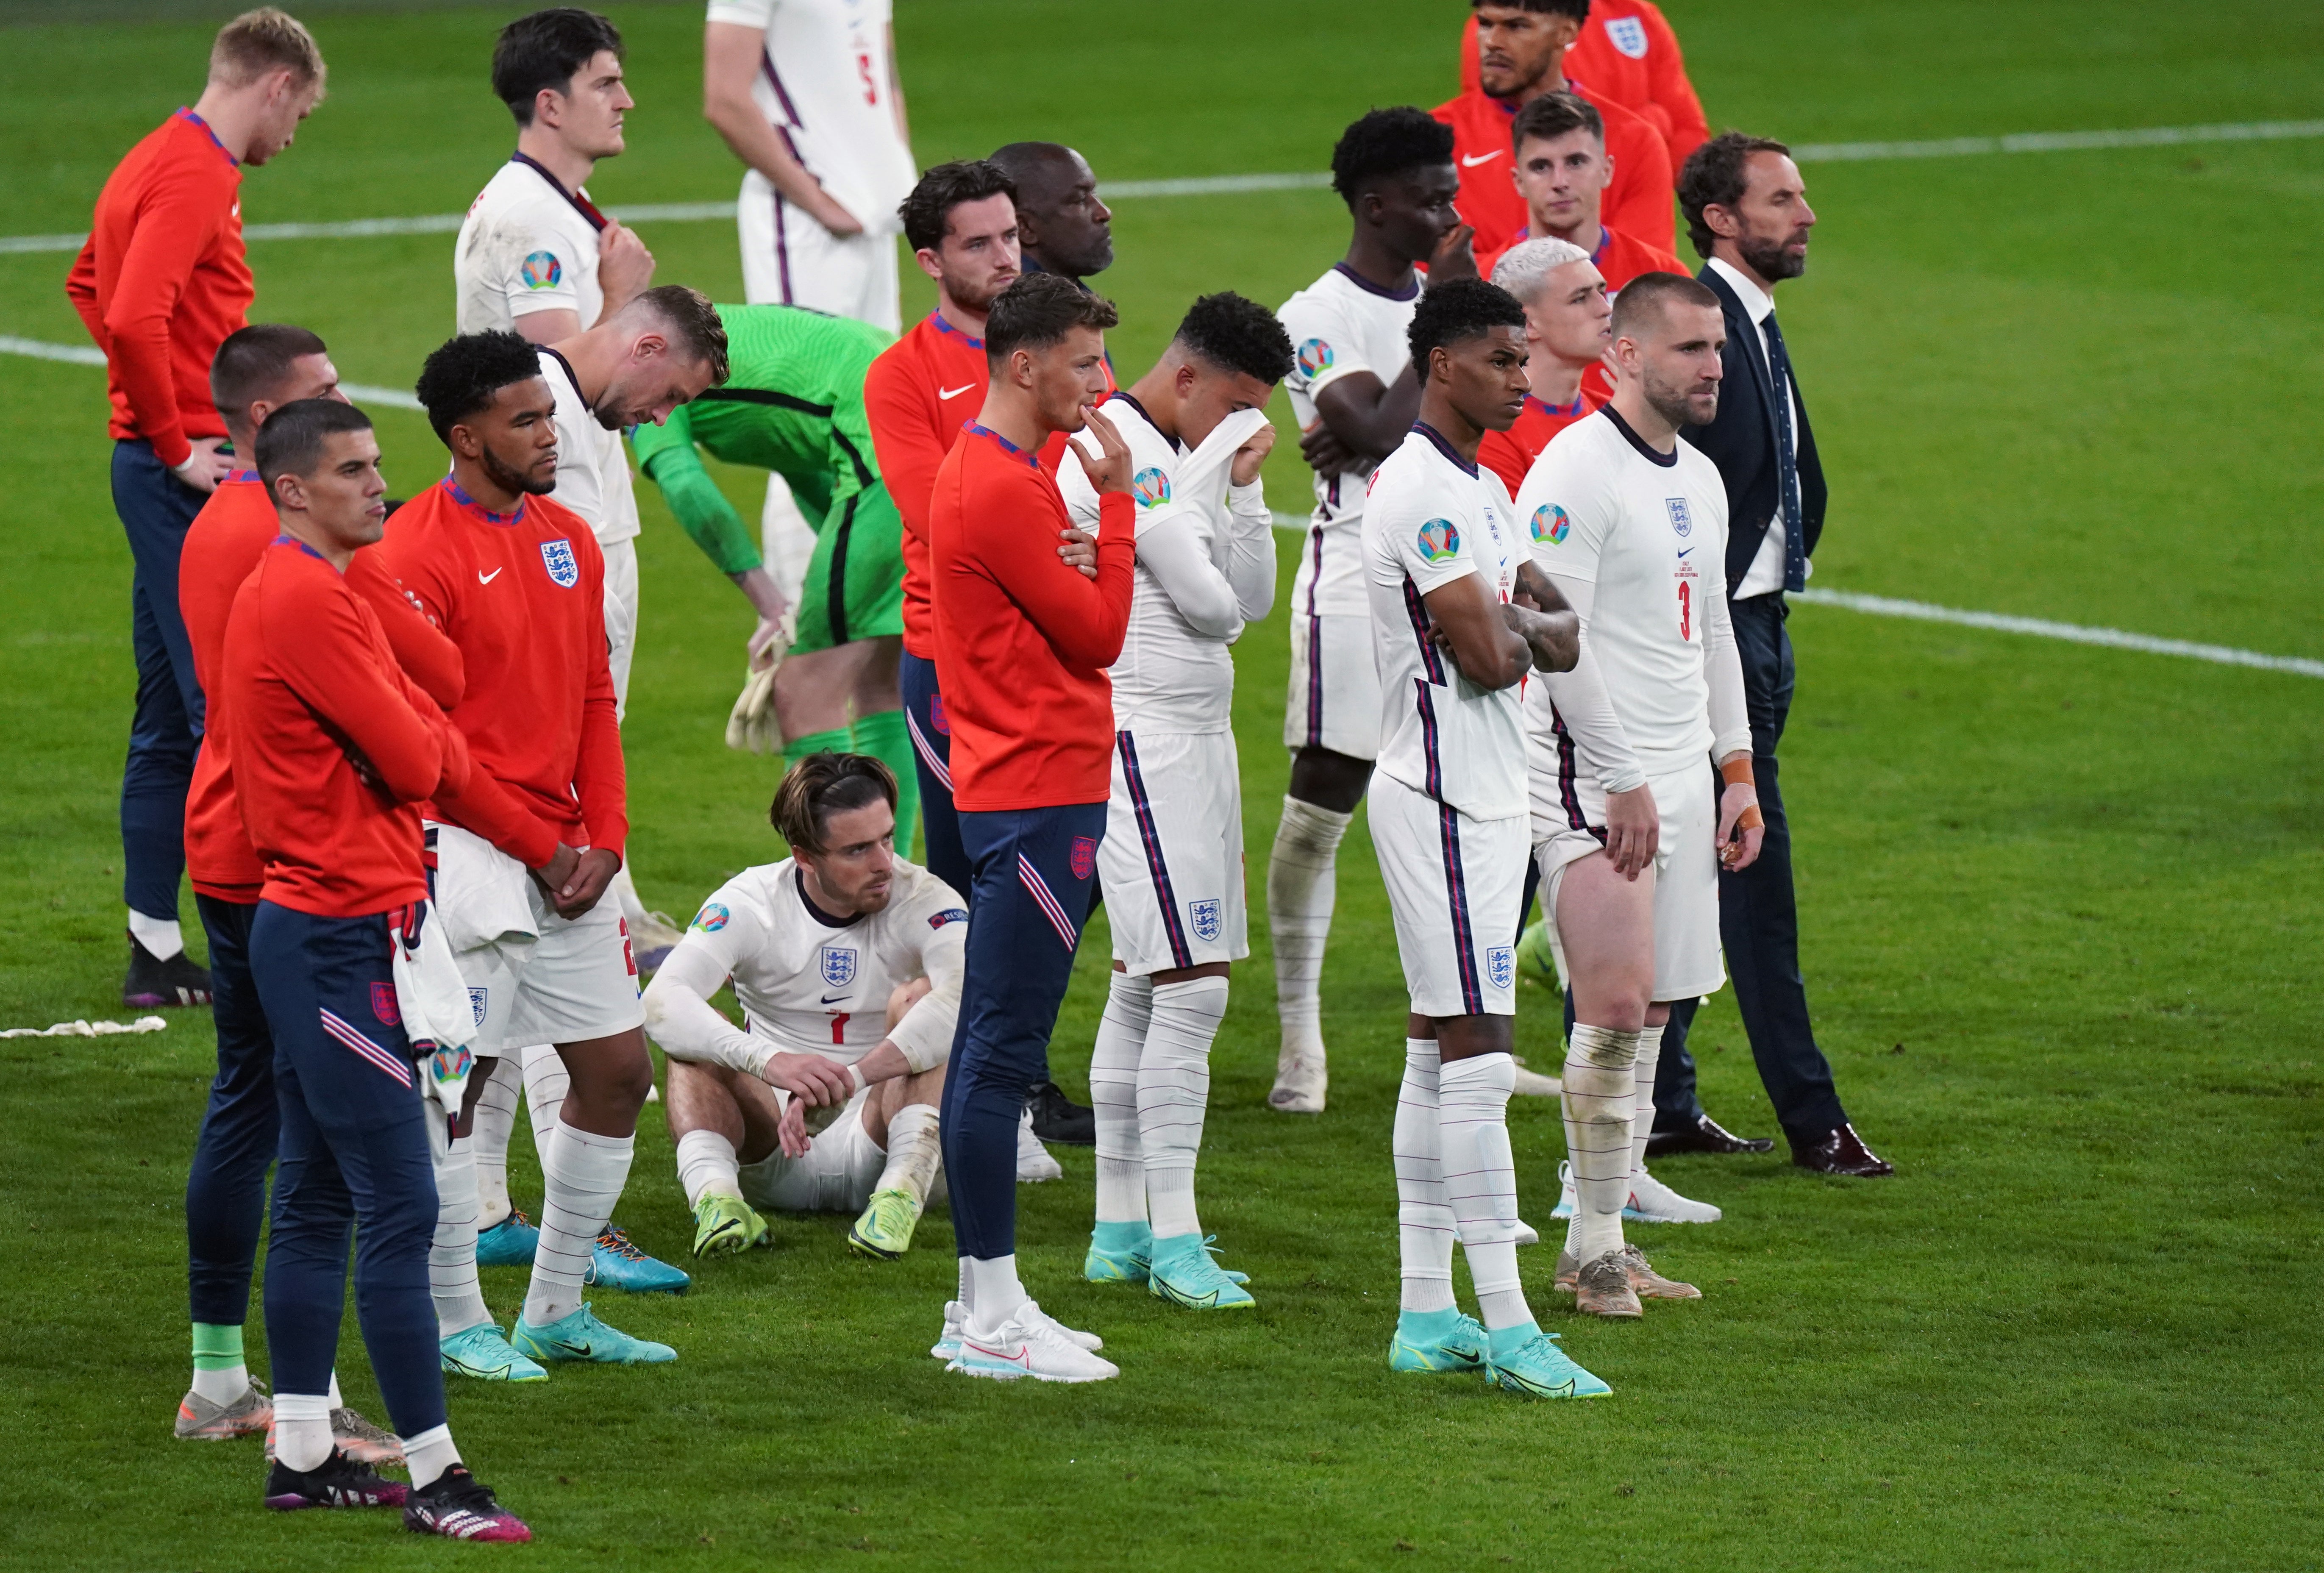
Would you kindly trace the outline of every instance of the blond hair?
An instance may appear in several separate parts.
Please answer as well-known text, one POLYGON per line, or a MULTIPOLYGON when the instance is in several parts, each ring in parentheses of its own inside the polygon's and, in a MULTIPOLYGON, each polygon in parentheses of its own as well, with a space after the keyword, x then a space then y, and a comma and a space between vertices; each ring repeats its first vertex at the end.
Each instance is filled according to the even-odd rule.
POLYGON ((239 15, 221 28, 215 39, 209 62, 210 80, 239 88, 277 70, 289 70, 297 83, 321 87, 327 72, 323 56, 310 33, 300 23, 278 7, 262 6, 239 15))
POLYGON ((1554 237, 1535 237, 1520 243, 1503 254, 1494 268, 1491 281, 1529 305, 1536 300, 1545 287, 1549 272, 1561 266, 1591 260, 1590 253, 1575 244, 1554 237))

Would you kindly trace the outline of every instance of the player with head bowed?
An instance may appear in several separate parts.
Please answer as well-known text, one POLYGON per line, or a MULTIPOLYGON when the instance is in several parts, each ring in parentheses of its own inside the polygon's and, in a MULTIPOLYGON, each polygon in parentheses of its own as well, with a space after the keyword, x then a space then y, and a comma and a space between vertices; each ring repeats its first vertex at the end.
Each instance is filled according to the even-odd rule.
POLYGON ((536 347, 511 332, 456 336, 428 356, 416 392, 452 459, 451 474, 398 511, 383 548, 391 568, 463 653, 467 688, 452 717, 475 764, 464 790, 438 794, 429 809, 435 897, 477 1015, 477 1065, 460 1127, 438 1160, 442 1205, 430 1272, 447 1369, 488 1380, 540 1379, 542 1360, 669 1361, 669 1347, 632 1338, 599 1322, 579 1293, 631 1165, 636 1118, 652 1084, 633 962, 618 911, 603 898, 628 834, 624 773, 605 632, 604 558, 584 519, 549 496, 558 469, 557 401, 536 347), (484 1305, 475 1274, 477 1106, 502 1058, 546 1042, 571 1077, 541 1152, 546 1197, 524 1312, 505 1338, 484 1305))
POLYGON ((133 644, 139 679, 119 806, 129 951, 121 998, 133 1008, 206 1004, 210 976, 185 952, 178 906, 188 791, 204 725, 204 693, 179 610, 178 581, 184 536, 206 497, 226 475, 249 466, 223 450, 226 428, 208 393, 208 376, 220 342, 242 326, 255 289, 244 248, 239 197, 243 167, 263 165, 284 151, 325 91, 325 61, 307 29, 279 9, 266 5, 235 17, 215 35, 203 94, 136 143, 108 178, 97 201, 90 232, 66 280, 66 294, 106 359, 111 414, 111 492, 133 556, 133 644))
POLYGON ((668 1114, 681 1182, 697 1223, 695 1255, 742 1251, 767 1241, 767 1224, 757 1210, 858 1212, 848 1240, 860 1254, 892 1261, 908 1249, 939 1165, 938 1103, 956 1024, 967 912, 956 891, 894 852, 896 782, 884 762, 866 755, 824 752, 804 756, 783 778, 770 815, 792 851, 784 860, 747 869, 713 893, 643 998, 649 1032, 670 1057, 668 1114), (745 1019, 739 1028, 707 1002, 731 980, 745 1019))
MULTIPOLYGON (((1113 973, 1090 1069, 1097 1140, 1096 1216, 1084 1275, 1098 1282, 1146 1281, 1156 1298, 1198 1310, 1248 1307, 1253 1297, 1206 1252, 1193 1188, 1209 1090, 1211 1047, 1226 1011, 1230 964, 1248 955, 1239 767, 1231 724, 1234 640, 1271 610, 1276 580, 1272 524, 1259 474, 1275 437, 1263 408, 1293 365, 1290 340, 1271 312, 1236 294, 1198 298, 1155 366, 1102 406, 1130 448, 1137 551, 1131 612, 1121 654, 1111 669, 1113 745, 1107 828, 1098 863, 1113 937, 1113 973)), ((1065 465, 1058 477, 1071 515, 1087 531, 1100 530, 1105 498, 1080 465, 1065 465)))
POLYGON ((1641 1298, 1699 1298, 1696 1288, 1662 1277, 1621 1234, 1624 1209, 1689 1221, 1715 1221, 1718 1210, 1674 1195, 1645 1170, 1656 1059, 1670 1002, 1714 992, 1725 980, 1720 948, 1719 869, 1748 867, 1762 837, 1739 659, 1729 624, 1725 585, 1727 502, 1717 469, 1677 433, 1711 419, 1719 404, 1725 329, 1717 296, 1683 274, 1648 273, 1618 296, 1612 326, 1618 388, 1608 406, 1553 438, 1517 494, 1535 559, 1583 620, 1583 659, 1527 699, 1534 851, 1560 970, 1570 983, 1575 1018, 1563 1074, 1571 1214, 1557 1280, 1586 1313, 1636 1318, 1641 1298), (1725 784, 1715 801, 1705 759, 1714 760, 1725 784))
POLYGON ((1026 275, 994 299, 984 335, 991 380, 978 416, 937 470, 929 512, 936 665, 953 731, 952 776, 973 890, 962 1004, 942 1111, 944 1158, 960 1263, 960 1298, 945 1309, 949 1367, 973 1375, 1090 1382, 1117 1375, 1093 1336, 1062 1328, 1029 1298, 1017 1274, 1014 1182, 1018 1136, 1030 1085, 1047 1077, 1047 1046, 1073 965, 1105 833, 1114 729, 1108 670, 1120 657, 1132 600, 1134 557, 1131 452, 1095 402, 1106 393, 1103 332, 1117 321, 1111 304, 1056 275, 1026 275), (1074 445, 1102 499, 1093 576, 1061 560, 1053 544, 1070 520, 1056 483, 1035 457, 1052 434, 1088 428, 1096 446, 1074 445))
MULTIPOLYGON (((187 532, 178 585, 180 606, 209 716, 189 793, 185 831, 186 860, 208 944, 218 1061, 188 1180, 186 1211, 195 1370, 174 1427, 181 1440, 217 1440, 267 1430, 272 1407, 245 1369, 243 1332, 265 1203, 266 1177, 280 1144, 273 1044, 250 971, 249 939, 265 876, 238 804, 220 676, 226 628, 235 594, 281 529, 271 493, 254 468, 243 468, 220 480, 187 532)), ((249 464, 259 429, 274 409, 300 400, 340 400, 337 371, 321 339, 303 327, 264 323, 238 329, 219 345, 209 383, 234 452, 249 464)), ((357 550, 348 561, 344 580, 372 609, 402 671, 443 711, 457 704, 464 682, 458 650, 420 615, 374 552, 357 550)), ((396 1440, 341 1403, 333 1377, 331 1423, 341 1451, 364 1465, 401 1460, 396 1440)))
POLYGON ((223 641, 221 695, 239 805, 263 876, 248 934, 248 967, 274 1048, 281 1141, 263 1299, 274 1375, 275 1456, 264 1498, 276 1510, 402 1504, 407 1528, 466 1540, 525 1541, 530 1534, 463 1466, 448 1429, 426 1269, 438 1204, 430 1168, 444 1127, 418 1060, 432 1055, 405 1030, 411 1010, 399 953, 429 919, 419 805, 462 790, 473 772, 466 741, 438 704, 404 676, 378 615, 346 579, 356 553, 382 538, 385 487, 369 419, 343 401, 318 398, 283 404, 257 430, 254 458, 281 529, 235 596, 223 641), (410 1474, 410 1487, 384 1480, 335 1443, 331 1377, 353 1231, 357 1304, 366 1348, 410 1474))
POLYGON ((1316 498, 1291 592, 1291 669, 1283 735, 1294 759, 1266 885, 1281 1034, 1277 1075, 1268 1101, 1282 1112, 1320 1113, 1328 1094, 1326 1053, 1320 1027, 1320 975, 1334 905, 1336 851, 1364 793, 1378 750, 1380 706, 1360 539, 1371 469, 1403 442, 1417 409, 1421 389, 1408 354, 1406 333, 1420 295, 1419 264, 1436 281, 1474 276, 1469 235, 1452 206, 1459 187, 1451 132, 1415 107, 1374 110, 1348 126, 1333 151, 1333 185, 1351 213, 1352 234, 1345 256, 1278 312, 1296 350, 1288 388, 1316 498))
POLYGON ((1424 376, 1418 421, 1375 474, 1363 528, 1363 557, 1381 684, 1381 755, 1369 814, 1406 981, 1410 1015, 1393 1138, 1403 1281, 1389 1365, 1397 1371, 1477 1370, 1506 1391, 1537 1397, 1588 1396, 1609 1391, 1542 1333, 1526 1301, 1516 1256, 1520 1231, 1506 1109, 1515 1081, 1513 947, 1526 858, 1526 756, 1519 693, 1529 673, 1570 670, 1578 657, 1575 617, 1528 561, 1506 489, 1475 457, 1483 433, 1513 422, 1526 393, 1524 309, 1503 290, 1472 279, 1431 287, 1412 319, 1409 352, 1424 376), (1480 1314, 1464 1316, 1453 1299, 1450 1257, 1456 1235, 1468 1258, 1480 1314))
POLYGON ((1525 241, 1503 254, 1494 267, 1493 282, 1517 298, 1526 312, 1528 393, 1522 414, 1507 432, 1488 431, 1480 448, 1480 462, 1495 471, 1514 495, 1536 456, 1556 433, 1584 417, 1604 401, 1586 383, 1610 344, 1611 299, 1605 282, 1586 252, 1569 242, 1547 238, 1525 241))

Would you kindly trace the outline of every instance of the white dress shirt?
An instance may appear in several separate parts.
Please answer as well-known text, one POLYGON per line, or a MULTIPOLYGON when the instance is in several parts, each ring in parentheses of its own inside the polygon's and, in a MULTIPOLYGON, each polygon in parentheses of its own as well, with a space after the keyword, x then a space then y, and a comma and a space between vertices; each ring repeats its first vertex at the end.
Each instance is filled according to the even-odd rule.
MULTIPOLYGON (((1746 599, 1783 590, 1784 584, 1786 528, 1780 508, 1780 487, 1777 511, 1749 567, 1733 592, 1733 599, 1746 599)), ((1771 364, 1766 322, 1775 310, 1771 297, 1739 270, 1720 258, 1712 258, 1707 266, 1717 271, 1732 290, 1758 332, 1763 364, 1771 364)), ((1791 427, 1794 435, 1795 460, 1799 428, 1797 404, 1788 378, 1782 391, 1789 409, 1791 427)), ((1777 440, 1771 432, 1771 442, 1777 440)))

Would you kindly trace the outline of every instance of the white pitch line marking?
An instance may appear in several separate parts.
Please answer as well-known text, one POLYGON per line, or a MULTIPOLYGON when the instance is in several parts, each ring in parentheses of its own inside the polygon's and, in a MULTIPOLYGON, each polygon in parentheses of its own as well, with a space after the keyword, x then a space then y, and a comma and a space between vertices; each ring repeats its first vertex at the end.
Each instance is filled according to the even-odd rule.
MULTIPOLYGON (((104 353, 94 345, 57 344, 10 336, 0 336, 0 354, 103 368, 106 363, 104 353)), ((341 383, 341 391, 357 404, 380 404, 414 410, 422 409, 417 398, 409 391, 355 383, 341 383)))

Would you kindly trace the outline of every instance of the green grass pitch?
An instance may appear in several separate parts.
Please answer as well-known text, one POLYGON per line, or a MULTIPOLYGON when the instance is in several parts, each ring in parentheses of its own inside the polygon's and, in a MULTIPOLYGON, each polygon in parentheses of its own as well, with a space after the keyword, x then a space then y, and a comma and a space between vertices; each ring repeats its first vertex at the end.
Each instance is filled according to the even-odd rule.
MULTIPOLYGON (((1361 834, 1351 838, 1325 990, 1334 1104, 1319 1120, 1265 1111, 1274 1035, 1263 918, 1217 1051, 1204 1215, 1259 1297, 1257 1313, 1217 1323, 1077 1280, 1093 1166, 1069 1149, 1064 1182, 1021 1191, 1026 1279, 1051 1310, 1103 1332, 1125 1375, 1091 1390, 961 1382, 925 1357, 954 1270, 941 1214, 899 1265, 849 1257, 841 1218, 781 1219, 774 1250, 707 1267, 686 1299, 598 1298, 617 1324, 680 1348, 672 1369, 565 1371, 531 1390, 454 1387, 463 1449, 540 1537, 530 1550, 464 1550, 401 1534, 389 1515, 263 1514, 257 1445, 178 1446, 167 1420, 186 1377, 181 1189, 212 1049, 200 1012, 151 1037, 0 1044, 0 1200, 9 1219, 0 1341, 0 1561, 13 1568, 559 1567, 2296 1568, 2319 1565, 2319 934, 2324 689, 2308 678, 1801 607, 1800 694, 1784 752, 1817 1025, 1854 1118, 1901 1174, 1878 1184, 1816 1181, 1773 1158, 1674 1161, 1667 1178, 1728 1210, 1717 1227, 1641 1230, 1659 1263, 1708 1292, 1627 1327, 1576 1324, 1526 1256, 1544 1322, 1617 1393, 1591 1405, 1521 1405, 1472 1380, 1396 1378, 1384 1368, 1397 1279, 1388 1136, 1404 1006, 1383 897, 1361 834)), ((1782 302, 1834 487, 1817 584, 2317 657, 2322 143, 2314 140, 1809 167, 1816 262, 1782 302)), ((1713 121, 1809 142, 2307 118, 2324 114, 2324 12, 2284 4, 1669 0, 1713 121)), ((1458 0, 1154 4, 904 0, 898 32, 923 163, 1031 135, 1073 142, 1111 179, 1322 168, 1337 129, 1363 108, 1450 93, 1458 0)), ((126 553, 107 499, 101 380, 89 369, 8 357, 0 372, 0 1026, 121 1014, 116 790, 131 691, 126 553)), ((483 64, 503 8, 318 7, 333 89, 294 149, 244 186, 251 222, 459 211, 511 143, 483 64)), ((652 905, 683 914, 730 871, 778 854, 762 818, 773 770, 720 744, 749 614, 648 494, 642 636, 628 731, 640 882, 652 905)), ((9 233, 74 231, 118 153, 198 87, 207 32, 231 5, 88 5, 104 23, 0 31, 0 138, 9 233)), ((1275 304, 1339 254, 1347 221, 1326 191, 1128 201, 1118 211, 1119 365, 1143 368, 1194 292, 1231 286, 1275 304)), ((255 244, 259 317, 313 325, 351 381, 403 386, 450 323, 449 236, 255 244)), ((738 170, 698 116, 699 6, 617 5, 641 107, 595 189, 608 205, 730 198, 738 170)), ((1240 647, 1247 844, 1262 868, 1286 769, 1277 741, 1286 642, 1280 613, 1240 647)), ((0 256, 0 334, 79 343, 58 254, 0 256)), ((1697 1028, 1706 1101, 1733 1128, 1774 1128, 1729 1000, 1697 1028)), ((653 1109, 621 1217, 650 1250, 683 1261, 691 1229, 653 1109)), ((646 226, 663 278, 739 297, 733 231, 701 223, 646 226)), ((1528 1214, 1546 1224, 1562 1143, 1554 1108, 1522 1101, 1511 1119, 1528 1214)), ((1077 1090, 1102 992, 1103 927, 1086 945, 1054 1056, 1077 1090)), ((381 433, 400 493, 441 471, 420 419, 386 411, 381 433)), ((1527 989, 1519 1046, 1554 1055, 1554 1002, 1527 989)), ((340 1361, 352 1403, 380 1414, 351 1319, 340 1361)), ((1289 443, 1269 475, 1277 507, 1305 506, 1289 443)), ((487 1299, 511 1316, 521 1281, 494 1271, 487 1299)), ((518 1197, 540 1193, 520 1137, 518 1197)))

